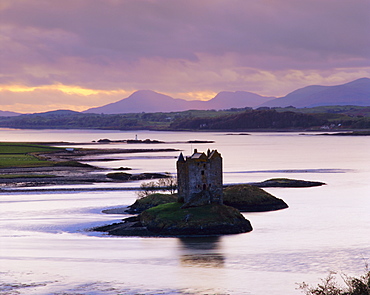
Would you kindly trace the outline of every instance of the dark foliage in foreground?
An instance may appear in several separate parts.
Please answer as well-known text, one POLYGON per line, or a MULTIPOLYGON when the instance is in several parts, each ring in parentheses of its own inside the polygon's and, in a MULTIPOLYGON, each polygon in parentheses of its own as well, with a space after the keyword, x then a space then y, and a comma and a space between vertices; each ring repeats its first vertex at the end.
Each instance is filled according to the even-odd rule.
POLYGON ((354 277, 350 277, 343 275, 342 278, 346 286, 347 287, 341 287, 338 283, 335 277, 335 273, 331 272, 326 278, 321 280, 321 283, 314 287, 310 286, 306 283, 302 283, 299 288, 307 295, 370 295, 370 272, 367 267, 367 272, 362 276, 358 278, 354 277))

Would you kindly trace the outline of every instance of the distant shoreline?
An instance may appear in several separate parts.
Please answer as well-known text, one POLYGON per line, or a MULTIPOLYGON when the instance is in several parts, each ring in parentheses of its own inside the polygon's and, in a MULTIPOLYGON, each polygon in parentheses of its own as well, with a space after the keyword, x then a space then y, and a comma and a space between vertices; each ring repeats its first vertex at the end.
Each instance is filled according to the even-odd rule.
MULTIPOLYGON (((6 189, 13 189, 17 188, 20 190, 26 187, 35 187, 55 185, 75 185, 99 183, 114 183, 121 182, 108 177, 103 173, 92 173, 98 171, 127 170, 128 168, 121 167, 116 169, 105 169, 86 164, 79 163, 86 161, 86 162, 95 160, 95 156, 111 154, 153 153, 160 152, 173 152, 178 150, 173 148, 151 149, 122 149, 112 148, 108 149, 83 149, 59 150, 55 152, 37 153, 36 157, 41 158, 45 162, 45 166, 39 165, 36 167, 4 167, 0 168, 0 192, 9 191, 6 189), (51 167, 50 162, 59 164, 51 167), (77 163, 73 165, 69 163, 77 163)), ((99 159, 102 161, 109 161, 113 159, 99 159)), ((43 143, 46 147, 49 143, 43 143)))
POLYGON ((10 117, 0 117, 0 126, 6 128, 37 129, 54 129, 109 130, 132 131, 142 130, 163 131, 209 131, 214 132, 218 131, 225 132, 233 131, 240 132, 262 132, 321 131, 366 130, 370 130, 370 106, 329 106, 302 108, 296 108, 292 106, 282 107, 263 107, 255 109, 249 108, 238 108, 215 110, 192 110, 171 112, 102 114, 70 112, 66 111, 53 111, 42 114, 33 114, 10 117))

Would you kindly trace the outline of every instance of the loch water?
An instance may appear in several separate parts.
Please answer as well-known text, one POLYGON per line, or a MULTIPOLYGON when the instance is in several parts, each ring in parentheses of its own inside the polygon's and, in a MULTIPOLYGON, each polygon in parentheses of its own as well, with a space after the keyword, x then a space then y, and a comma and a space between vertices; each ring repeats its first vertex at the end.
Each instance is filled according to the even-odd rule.
MULTIPOLYGON (((320 136, 313 133, 302 135, 298 133, 252 133, 247 134, 221 132, 213 133, 179 132, 77 130, 26 130, 0 129, 0 141, 63 141, 74 142, 76 147, 133 148, 176 148, 189 156, 195 147, 200 151, 216 148, 223 156, 224 184, 245 183, 281 177, 325 182, 324 186, 309 188, 269 188, 265 190, 288 203, 290 208, 273 212, 243 213, 255 230, 246 234, 199 238, 161 238, 115 237, 86 231, 91 227, 120 221, 128 215, 103 215, 102 210, 130 205, 136 198, 136 191, 85 191, 78 188, 99 188, 137 186, 141 183, 98 184, 70 186, 72 191, 56 191, 0 192, 0 294, 226 294, 279 295, 302 294, 296 284, 304 281, 315 285, 331 271, 359 276, 364 273, 366 263, 370 263, 370 136, 320 136), (157 144, 129 144, 119 143, 107 145, 94 144, 87 146, 81 144, 104 138, 113 140, 132 139, 154 139, 166 142, 157 144), (208 140, 214 143, 185 143, 190 140, 208 140)), ((110 155, 115 161, 98 161, 91 163, 108 170, 123 167, 132 167, 132 173, 151 172, 174 172, 179 151, 151 153, 110 155)))

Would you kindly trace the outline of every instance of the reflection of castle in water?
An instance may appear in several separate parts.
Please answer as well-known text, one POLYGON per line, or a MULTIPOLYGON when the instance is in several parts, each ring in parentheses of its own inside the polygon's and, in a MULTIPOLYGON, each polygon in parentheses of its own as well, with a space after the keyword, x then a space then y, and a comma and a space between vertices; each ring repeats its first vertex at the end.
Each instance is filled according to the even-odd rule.
POLYGON ((225 260, 222 254, 185 254, 187 255, 182 255, 180 259, 181 265, 186 266, 206 267, 215 268, 222 268, 224 265, 224 260, 225 260))
POLYGON ((205 236, 203 237, 183 237, 178 239, 183 250, 189 250, 193 252, 197 250, 215 250, 219 249, 220 237, 221 236, 205 236))
POLYGON ((189 238, 179 238, 183 252, 180 258, 180 262, 182 266, 191 267, 199 267, 218 268, 222 268, 224 265, 225 259, 223 255, 219 253, 219 247, 220 237, 193 237, 189 238))

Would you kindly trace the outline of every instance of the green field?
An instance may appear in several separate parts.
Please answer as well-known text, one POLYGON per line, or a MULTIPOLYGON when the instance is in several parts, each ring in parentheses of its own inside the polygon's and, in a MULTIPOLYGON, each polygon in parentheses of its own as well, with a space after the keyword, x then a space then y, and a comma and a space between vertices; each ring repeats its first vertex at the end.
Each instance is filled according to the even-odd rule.
POLYGON ((38 167, 53 166, 54 162, 42 160, 35 156, 39 153, 54 152, 62 149, 60 148, 52 147, 40 145, 24 143, 8 143, 2 142, 0 145, 0 168, 21 167, 38 167))
POLYGON ((62 148, 46 146, 37 144, 19 143, 9 142, 11 143, 4 142, 0 142, 0 154, 27 154, 32 153, 51 152, 61 150, 62 150, 62 148))

